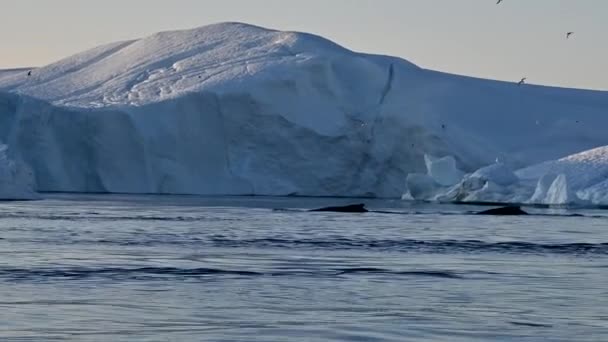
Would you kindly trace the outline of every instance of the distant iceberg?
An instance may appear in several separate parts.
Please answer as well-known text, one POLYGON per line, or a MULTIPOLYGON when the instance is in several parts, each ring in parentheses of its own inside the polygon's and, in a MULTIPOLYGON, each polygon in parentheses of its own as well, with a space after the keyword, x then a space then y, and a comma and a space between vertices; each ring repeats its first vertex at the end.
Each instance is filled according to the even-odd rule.
POLYGON ((603 146, 552 161, 548 161, 540 164, 522 169, 517 172, 518 177, 524 182, 537 181, 536 195, 542 194, 544 189, 550 183, 545 196, 537 196, 532 198, 530 202, 544 204, 603 205, 608 205, 608 189, 605 185, 608 180, 608 146, 603 146))
MULTIPOLYGON (((601 147, 552 161, 548 161, 529 167, 514 171, 504 164, 496 163, 466 175, 454 186, 444 186, 433 174, 432 169, 427 170, 427 175, 409 175, 406 182, 408 189, 403 198, 429 201, 444 202, 506 203, 554 205, 559 206, 603 206, 608 205, 608 147, 601 147)), ((457 170, 451 172, 457 175, 457 170)))
MULTIPOLYGON (((396 198, 407 192, 406 184, 426 197, 444 188, 455 188, 466 178, 457 193, 449 194, 460 200, 493 200, 512 195, 508 200, 530 199, 543 172, 513 171, 607 144, 608 92, 529 86, 466 77, 425 70, 403 59, 353 52, 321 37, 304 33, 276 31, 239 23, 223 23, 190 30, 163 32, 141 39, 107 44, 31 71, 31 76, 21 69, 0 74, 0 139, 10 147, 11 154, 32 168, 37 191, 237 195, 364 196, 396 198), (466 177, 497 159, 512 171, 497 167, 466 177), (448 158, 425 159, 425 155, 448 158), (510 189, 521 186, 516 195, 510 189), (429 166, 430 178, 424 176, 429 166)), ((607 187, 593 180, 597 188, 579 187, 580 175, 557 170, 556 177, 564 173, 569 194, 591 201, 602 201, 600 190, 607 187)), ((563 200, 561 182, 552 193, 563 200)))

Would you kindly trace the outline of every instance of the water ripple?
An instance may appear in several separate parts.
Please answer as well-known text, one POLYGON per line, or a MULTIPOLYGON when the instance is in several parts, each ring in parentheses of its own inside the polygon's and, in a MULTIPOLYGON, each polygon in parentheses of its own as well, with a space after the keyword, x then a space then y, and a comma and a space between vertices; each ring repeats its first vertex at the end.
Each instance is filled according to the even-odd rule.
POLYGON ((580 243, 546 244, 516 241, 506 242, 487 242, 476 240, 418 240, 414 239, 394 240, 363 240, 343 238, 322 240, 316 239, 285 239, 271 238, 244 240, 234 240, 222 238, 213 238, 214 245, 221 247, 246 247, 269 248, 324 248, 341 250, 348 249, 359 249, 389 251, 399 251, 425 253, 488 253, 535 254, 608 255, 608 243, 580 243))
POLYGON ((96 239, 80 239, 78 234, 67 236, 40 239, 36 238, 13 238, 3 240, 11 244, 24 243, 63 245, 83 245, 131 247, 154 247, 165 246, 189 248, 210 248, 289 249, 334 251, 357 250, 375 252, 419 253, 436 254, 484 254, 541 255, 596 256, 608 256, 608 243, 587 243, 583 242, 567 243, 541 243, 518 241, 496 242, 489 242, 478 240, 431 239, 427 240, 417 239, 389 239, 325 237, 306 239, 284 238, 263 238, 251 239, 229 238, 220 235, 202 236, 157 233, 153 234, 96 239))
POLYGON ((464 279, 463 276, 450 271, 424 270, 407 271, 378 268, 336 268, 320 269, 308 271, 304 270, 283 270, 261 271, 234 270, 214 268, 191 268, 157 267, 126 268, 108 267, 94 268, 73 267, 69 268, 0 268, 0 279, 11 281, 77 280, 106 278, 114 281, 121 280, 144 280, 186 278, 190 279, 213 277, 291 277, 295 276, 318 277, 352 276, 361 275, 382 275, 416 277, 427 277, 451 279, 464 279))

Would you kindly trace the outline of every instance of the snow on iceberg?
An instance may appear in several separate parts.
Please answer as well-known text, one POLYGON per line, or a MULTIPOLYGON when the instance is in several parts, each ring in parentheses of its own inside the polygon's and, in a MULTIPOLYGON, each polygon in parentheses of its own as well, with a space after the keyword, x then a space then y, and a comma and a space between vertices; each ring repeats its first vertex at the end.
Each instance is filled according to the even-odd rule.
POLYGON ((608 193, 605 184, 608 179, 608 145, 568 156, 554 161, 549 161, 522 169, 516 172, 519 178, 524 182, 537 181, 538 185, 535 194, 530 201, 531 203, 548 204, 561 204, 566 205, 570 204, 583 205, 587 204, 602 205, 608 205, 608 193))
POLYGON ((581 206, 588 205, 608 205, 608 147, 601 147, 552 161, 548 161, 513 172, 506 164, 498 163, 483 168, 465 176, 454 186, 442 186, 429 175, 423 175, 427 178, 417 177, 407 177, 408 188, 419 190, 409 193, 413 198, 419 200, 447 202, 525 203, 549 205, 581 206))
POLYGON ((573 189, 580 189, 608 179, 608 146, 603 146, 561 158, 562 159, 548 161, 518 170, 516 173, 519 178, 523 180, 537 180, 546 175, 559 175, 563 174, 569 181, 573 189))
POLYGON ((8 149, 6 145, 0 144, 0 200, 27 200, 36 199, 37 195, 34 190, 34 180, 32 172, 25 164, 17 162, 9 158, 8 149))
MULTIPOLYGON (((141 39, 104 45, 34 70, 29 78, 25 72, 5 73, 0 79, 0 139, 34 170, 36 187, 39 191, 211 194, 399 197, 405 190, 407 175, 426 173, 425 155, 453 157, 431 163, 431 178, 441 188, 457 182, 454 166, 469 173, 491 163, 498 157, 517 169, 608 144, 603 127, 608 127, 608 94, 604 92, 532 86, 517 87, 513 84, 458 76, 422 69, 402 59, 354 52, 320 37, 304 33, 276 31, 239 23, 224 23, 183 31, 163 32, 141 39)), ((492 185, 483 190, 492 194, 492 185)))

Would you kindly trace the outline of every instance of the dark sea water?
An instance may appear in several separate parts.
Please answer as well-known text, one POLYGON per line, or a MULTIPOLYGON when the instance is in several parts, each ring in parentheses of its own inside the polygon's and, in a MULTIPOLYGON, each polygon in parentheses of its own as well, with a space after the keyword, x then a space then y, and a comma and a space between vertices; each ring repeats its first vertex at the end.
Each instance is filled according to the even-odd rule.
POLYGON ((466 214, 479 207, 416 205, 395 201, 366 201, 371 209, 395 213, 351 214, 311 213, 295 210, 272 210, 276 208, 301 209, 361 201, 341 199, 215 198, 143 196, 88 196, 54 195, 43 201, 0 203, 0 341, 608 341, 608 211, 578 211, 587 217, 560 216, 573 212, 534 210, 542 216, 512 217, 487 217, 466 214))

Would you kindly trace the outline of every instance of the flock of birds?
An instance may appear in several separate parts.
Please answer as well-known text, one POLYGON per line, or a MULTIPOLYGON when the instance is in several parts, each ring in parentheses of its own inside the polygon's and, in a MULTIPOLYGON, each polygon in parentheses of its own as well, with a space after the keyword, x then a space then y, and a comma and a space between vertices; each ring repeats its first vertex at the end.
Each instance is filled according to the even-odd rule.
MULTIPOLYGON (((518 82, 518 86, 525 84, 525 83, 527 79, 528 78, 524 77, 518 82)), ((566 39, 570 39, 570 37, 575 33, 572 31, 570 31, 565 34, 566 39)), ((502 0, 497 0, 497 5, 501 4, 504 1, 502 0)))

